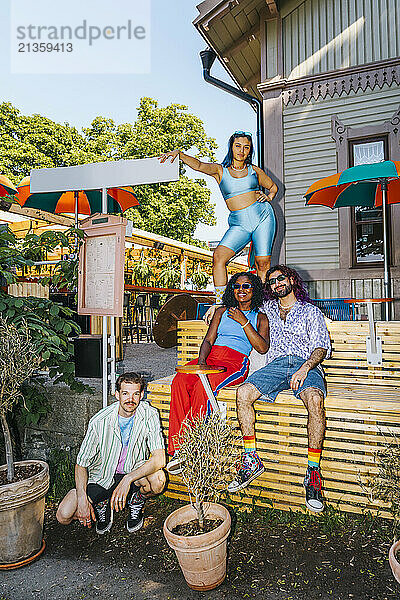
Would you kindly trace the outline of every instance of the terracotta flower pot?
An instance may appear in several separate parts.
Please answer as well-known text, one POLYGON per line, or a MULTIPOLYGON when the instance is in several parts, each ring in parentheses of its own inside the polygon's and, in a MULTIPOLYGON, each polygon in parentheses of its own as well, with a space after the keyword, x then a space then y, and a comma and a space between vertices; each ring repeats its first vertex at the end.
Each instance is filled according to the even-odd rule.
POLYGON ((400 583, 400 563, 398 559, 396 557, 396 553, 399 552, 400 554, 400 540, 399 540, 393 544, 390 549, 389 554, 389 562, 394 576, 398 583, 400 583))
POLYGON ((191 505, 187 505, 171 513, 164 522, 163 532, 169 546, 175 551, 188 586, 193 589, 203 591, 214 589, 224 581, 226 574, 227 540, 231 527, 231 520, 229 512, 221 505, 210 502, 207 506, 206 519, 222 519, 223 523, 215 529, 207 533, 194 536, 185 536, 173 534, 172 531, 177 525, 181 525, 197 518, 197 513, 191 505))
MULTIPOLYGON (((17 563, 38 552, 42 545, 42 538, 45 502, 45 496, 49 487, 49 469, 46 462, 34 460, 27 460, 14 463, 18 466, 41 465, 41 471, 37 474, 24 480, 0 486, 0 564, 17 563)), ((0 467, 0 471, 4 471, 8 468, 4 465, 0 467)))

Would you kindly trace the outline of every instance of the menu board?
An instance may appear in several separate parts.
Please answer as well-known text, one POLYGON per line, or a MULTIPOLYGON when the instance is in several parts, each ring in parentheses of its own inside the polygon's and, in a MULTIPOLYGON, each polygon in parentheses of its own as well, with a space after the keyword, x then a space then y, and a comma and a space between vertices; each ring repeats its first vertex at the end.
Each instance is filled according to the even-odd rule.
POLYGON ((79 265, 78 302, 78 314, 84 314, 110 316, 122 316, 124 277, 123 279, 124 257, 125 225, 119 217, 110 216, 106 218, 89 218, 90 223, 84 222, 83 227, 85 234, 84 242, 81 249, 79 265), (117 224, 114 219, 120 220, 117 224))
POLYGON ((85 268, 86 272, 85 283, 85 293, 86 305, 96 309, 103 308, 109 310, 113 310, 114 300, 115 266, 116 235, 106 235, 102 236, 89 238, 86 243, 85 256, 85 268))

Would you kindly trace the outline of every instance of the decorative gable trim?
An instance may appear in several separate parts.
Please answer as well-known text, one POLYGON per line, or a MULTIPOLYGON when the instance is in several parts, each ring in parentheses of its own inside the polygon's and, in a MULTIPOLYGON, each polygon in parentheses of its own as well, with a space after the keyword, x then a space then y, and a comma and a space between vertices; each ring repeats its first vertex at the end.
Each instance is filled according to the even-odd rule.
POLYGON ((400 58, 389 60, 331 72, 315 75, 294 80, 280 79, 262 83, 257 87, 264 96, 271 90, 282 89, 283 104, 287 105, 299 103, 306 101, 321 99, 328 97, 347 95, 352 92, 364 91, 368 88, 372 90, 377 87, 381 89, 386 85, 390 86, 394 83, 400 84, 400 58))

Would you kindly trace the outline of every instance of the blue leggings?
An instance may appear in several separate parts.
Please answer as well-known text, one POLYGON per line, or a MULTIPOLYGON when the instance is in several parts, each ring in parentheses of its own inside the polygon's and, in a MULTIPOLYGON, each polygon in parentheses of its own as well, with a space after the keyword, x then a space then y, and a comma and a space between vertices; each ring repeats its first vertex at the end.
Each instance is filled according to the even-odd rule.
POLYGON ((254 252, 255 256, 270 256, 276 229, 276 221, 273 209, 271 205, 268 201, 263 203, 257 201, 246 208, 230 212, 228 220, 229 228, 223 237, 219 244, 229 248, 236 253, 243 249, 251 240, 253 242, 254 252))

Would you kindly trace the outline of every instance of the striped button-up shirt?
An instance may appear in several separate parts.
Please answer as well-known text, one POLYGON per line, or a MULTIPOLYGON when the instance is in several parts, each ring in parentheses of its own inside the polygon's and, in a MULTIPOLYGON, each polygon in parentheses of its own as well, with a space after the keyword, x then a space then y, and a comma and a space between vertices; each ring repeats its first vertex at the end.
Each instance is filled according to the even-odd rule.
MULTIPOLYGON (((121 435, 118 420, 119 401, 101 410, 90 420, 87 432, 77 457, 77 464, 88 469, 88 483, 96 483, 107 489, 112 485, 122 447, 121 435)), ((147 402, 142 400, 136 409, 134 423, 128 444, 126 460, 124 466, 124 473, 129 473, 149 459, 151 453, 158 449, 165 449, 164 441, 161 429, 161 425, 158 411, 147 402)))

